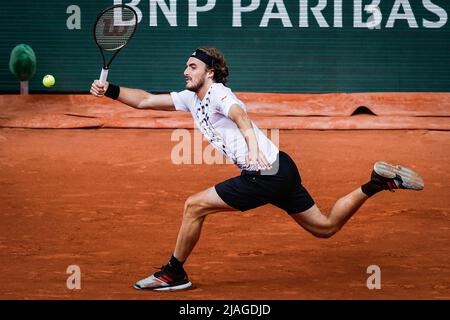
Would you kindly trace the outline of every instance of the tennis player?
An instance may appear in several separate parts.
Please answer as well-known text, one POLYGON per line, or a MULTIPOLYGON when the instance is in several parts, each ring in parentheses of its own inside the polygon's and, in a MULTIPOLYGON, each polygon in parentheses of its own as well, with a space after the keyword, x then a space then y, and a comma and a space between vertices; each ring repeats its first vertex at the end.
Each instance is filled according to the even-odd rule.
POLYGON ((369 181, 338 200, 328 214, 322 213, 302 183, 300 175, 295 163, 288 154, 278 149, 258 128, 250 119, 247 113, 245 104, 237 98, 229 88, 225 86, 229 72, 223 54, 215 48, 199 48, 188 59, 184 73, 186 91, 155 95, 142 90, 120 87, 107 82, 102 86, 97 79, 92 85, 90 92, 97 97, 105 96, 119 101, 133 108, 190 112, 196 125, 208 141, 239 167, 241 171, 239 175, 191 196, 185 202, 182 223, 179 231, 175 248, 169 261, 161 270, 135 283, 134 288, 163 291, 189 289, 192 285, 183 266, 199 239, 203 223, 207 215, 227 211, 246 211, 270 203, 284 210, 302 227, 317 237, 328 238, 335 234, 369 198, 381 191, 399 189, 422 190, 424 186, 423 180, 418 174, 407 168, 382 162, 375 163, 369 181))

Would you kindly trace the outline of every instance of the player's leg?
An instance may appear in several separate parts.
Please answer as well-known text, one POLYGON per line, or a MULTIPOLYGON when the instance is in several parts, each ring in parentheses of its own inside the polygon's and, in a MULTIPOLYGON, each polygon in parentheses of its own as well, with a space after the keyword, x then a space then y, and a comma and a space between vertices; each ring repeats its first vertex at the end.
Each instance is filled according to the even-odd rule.
POLYGON ((236 211, 221 199, 217 193, 215 187, 211 187, 201 192, 191 196, 185 201, 182 224, 179 230, 178 236, 174 253, 168 263, 158 272, 148 277, 137 282, 134 287, 137 289, 147 289, 160 291, 173 290, 181 290, 190 288, 192 286, 183 267, 184 263, 192 251, 199 239, 203 223, 207 215, 218 212, 229 211, 236 211))
POLYGON ((199 239, 203 223, 207 215, 218 212, 229 211, 235 211, 236 209, 232 208, 221 199, 217 193, 215 188, 212 187, 189 197, 186 201, 184 207, 184 211, 182 223, 178 235, 174 255, 179 261, 186 261, 199 239))
POLYGON ((370 181, 355 190, 349 194, 339 199, 335 204, 328 215, 323 214, 316 205, 300 213, 290 215, 294 220, 304 228, 313 234, 319 237, 328 238, 340 230, 343 226, 357 211, 364 203, 370 197, 383 190, 406 189, 419 191, 424 188, 424 183, 422 178, 416 173, 410 169, 399 165, 394 165, 383 162, 377 162, 374 166, 370 181))
POLYGON ((254 173, 243 170, 240 175, 229 179, 218 184, 211 188, 189 197, 185 203, 182 224, 180 228, 174 252, 169 262, 163 267, 161 271, 136 283, 135 288, 140 289, 163 290, 179 290, 189 288, 191 284, 183 267, 184 263, 192 251, 199 239, 203 223, 207 215, 218 212, 227 211, 246 211, 267 204, 269 196, 272 191, 264 187, 259 175, 255 177, 254 173))
POLYGON ((291 217, 300 225, 305 229, 314 235, 321 238, 329 238, 342 228, 342 227, 357 211, 369 197, 361 191, 360 187, 349 194, 339 199, 335 204, 328 215, 323 214, 316 205, 314 205, 306 211, 296 214, 292 214, 291 217))

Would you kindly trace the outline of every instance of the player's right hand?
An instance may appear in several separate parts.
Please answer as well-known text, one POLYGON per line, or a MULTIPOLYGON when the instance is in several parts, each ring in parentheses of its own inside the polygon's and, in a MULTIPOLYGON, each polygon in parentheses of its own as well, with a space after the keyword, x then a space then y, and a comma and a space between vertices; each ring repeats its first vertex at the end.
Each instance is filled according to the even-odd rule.
POLYGON ((105 92, 107 91, 109 84, 107 81, 105 84, 101 84, 99 80, 95 80, 92 84, 91 86, 90 93, 95 96, 98 97, 103 97, 105 92))

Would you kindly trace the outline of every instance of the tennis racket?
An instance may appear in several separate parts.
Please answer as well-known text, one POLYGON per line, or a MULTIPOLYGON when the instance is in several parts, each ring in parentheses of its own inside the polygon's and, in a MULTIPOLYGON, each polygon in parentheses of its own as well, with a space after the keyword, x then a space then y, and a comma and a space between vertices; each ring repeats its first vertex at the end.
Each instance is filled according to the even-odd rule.
POLYGON ((97 16, 93 30, 94 39, 100 51, 102 59, 103 65, 99 80, 101 84, 105 84, 108 76, 109 67, 117 55, 130 41, 136 32, 138 21, 137 14, 134 9, 126 5, 115 5, 105 9, 97 16), (108 62, 106 62, 105 53, 107 52, 112 53, 112 54, 108 62))

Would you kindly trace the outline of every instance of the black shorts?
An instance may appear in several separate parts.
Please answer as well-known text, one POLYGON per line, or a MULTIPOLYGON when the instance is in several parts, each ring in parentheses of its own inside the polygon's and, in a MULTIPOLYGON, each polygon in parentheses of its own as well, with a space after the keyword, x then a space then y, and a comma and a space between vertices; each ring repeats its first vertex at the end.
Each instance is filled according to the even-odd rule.
POLYGON ((245 211, 256 208, 269 203, 274 205, 284 210, 289 214, 293 214, 302 212, 310 208, 315 204, 313 199, 305 188, 301 183, 301 178, 295 162, 288 155, 280 150, 277 160, 273 165, 272 174, 262 171, 263 172, 247 171, 243 170, 240 176, 235 177, 215 185, 215 189, 219 196, 225 203, 234 208, 241 211, 245 211))

